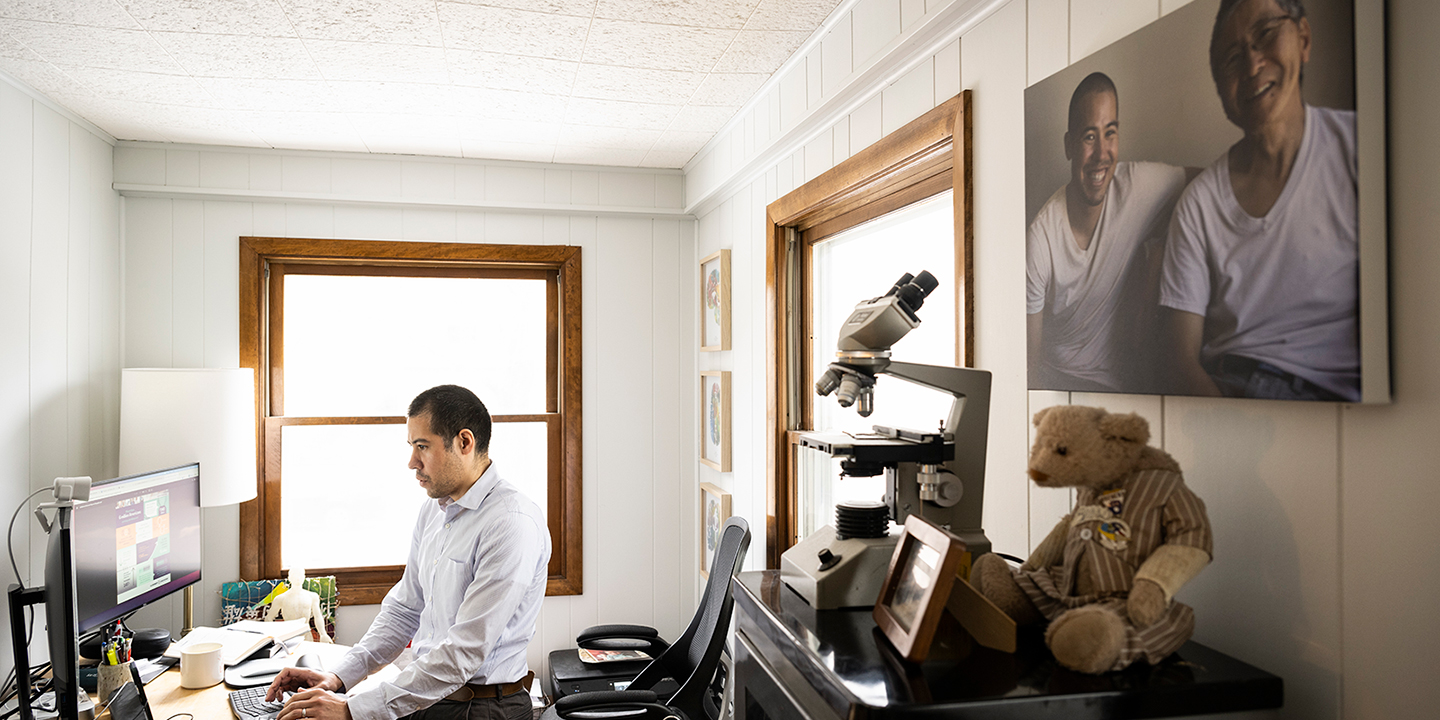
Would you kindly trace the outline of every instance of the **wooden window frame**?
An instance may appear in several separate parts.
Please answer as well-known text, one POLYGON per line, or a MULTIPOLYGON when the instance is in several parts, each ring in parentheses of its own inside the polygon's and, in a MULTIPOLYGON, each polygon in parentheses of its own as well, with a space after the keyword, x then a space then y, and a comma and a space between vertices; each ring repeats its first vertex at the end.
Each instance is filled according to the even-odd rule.
POLYGON ((971 168, 971 93, 966 90, 767 206, 766 219, 767 430, 766 561, 769 568, 778 568, 781 554, 797 541, 796 474, 792 449, 799 432, 813 428, 812 410, 804 399, 810 388, 810 275, 813 244, 835 234, 953 188, 956 253, 957 361, 968 367, 974 363, 973 230, 973 192, 971 168))
MULTIPOLYGON (((246 581, 286 575, 280 557, 281 489, 278 445, 282 426, 294 424, 404 424, 404 416, 308 419, 284 417, 280 394, 271 389, 283 389, 283 358, 268 345, 272 310, 280 308, 282 283, 269 281, 272 267, 285 273, 306 273, 323 266, 325 273, 481 277, 503 271, 506 277, 518 275, 548 278, 547 317, 550 366, 545 415, 494 416, 494 422, 546 422, 551 441, 547 518, 552 539, 552 555, 546 595, 577 595, 583 592, 581 298, 581 249, 577 247, 240 237, 239 286, 240 367, 254 368, 259 379, 256 408, 258 498, 240 505, 240 574, 246 581)), ((336 575, 340 604, 377 604, 403 574, 403 565, 364 568, 306 568, 313 575, 336 575)))

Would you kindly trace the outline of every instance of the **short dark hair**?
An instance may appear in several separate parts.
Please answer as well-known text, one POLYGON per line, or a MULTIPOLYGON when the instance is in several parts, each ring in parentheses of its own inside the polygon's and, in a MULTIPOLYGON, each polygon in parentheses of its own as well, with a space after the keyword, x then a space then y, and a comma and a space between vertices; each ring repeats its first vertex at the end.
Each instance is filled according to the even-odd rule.
POLYGON ((1102 72, 1093 72, 1085 77, 1077 86, 1072 95, 1069 106, 1069 112, 1067 120, 1067 132, 1073 131, 1076 127, 1080 101, 1088 95, 1106 91, 1116 98, 1117 109, 1118 113, 1118 92, 1112 79, 1102 72))
POLYGON ((487 453, 492 431, 492 420, 487 408, 475 394, 466 388, 455 385, 440 385, 429 389, 416 396, 409 406, 407 416, 414 417, 429 413, 431 431, 441 437, 445 448, 450 450, 453 438, 463 429, 469 429, 475 437, 477 452, 487 453))
MULTIPOLYGON (((1212 76, 1218 86, 1219 78, 1219 70, 1216 60, 1217 44, 1221 28, 1240 4, 1247 0, 1222 0, 1213 25, 1209 51, 1212 76)), ((1277 6, 1292 20, 1298 22, 1306 17, 1306 11, 1302 0, 1274 0, 1277 6)))

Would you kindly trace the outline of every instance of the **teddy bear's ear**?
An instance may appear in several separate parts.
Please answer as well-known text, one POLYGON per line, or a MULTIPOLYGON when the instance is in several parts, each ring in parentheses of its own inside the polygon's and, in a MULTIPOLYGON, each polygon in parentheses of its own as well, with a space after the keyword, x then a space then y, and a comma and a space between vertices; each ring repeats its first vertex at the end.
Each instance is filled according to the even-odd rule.
POLYGON ((1132 412, 1127 414, 1106 414, 1100 420, 1100 430, 1106 437, 1134 443, 1145 446, 1150 437, 1147 420, 1132 412))
POLYGON ((1039 427, 1042 422, 1044 417, 1054 409, 1054 406, 1050 407, 1044 408, 1033 415, 1033 422, 1034 426, 1039 427))

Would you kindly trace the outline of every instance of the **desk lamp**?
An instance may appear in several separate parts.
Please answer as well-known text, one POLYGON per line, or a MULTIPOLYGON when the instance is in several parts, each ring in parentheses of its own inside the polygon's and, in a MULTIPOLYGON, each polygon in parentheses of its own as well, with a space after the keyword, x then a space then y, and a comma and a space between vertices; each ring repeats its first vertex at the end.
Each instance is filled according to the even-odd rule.
MULTIPOLYGON (((200 462, 200 503, 203 508, 237 504, 256 497, 255 386, 253 369, 166 369, 134 368, 122 370, 119 471, 125 475, 196 462, 200 462)), ((183 589, 183 635, 193 629, 193 585, 183 589)))

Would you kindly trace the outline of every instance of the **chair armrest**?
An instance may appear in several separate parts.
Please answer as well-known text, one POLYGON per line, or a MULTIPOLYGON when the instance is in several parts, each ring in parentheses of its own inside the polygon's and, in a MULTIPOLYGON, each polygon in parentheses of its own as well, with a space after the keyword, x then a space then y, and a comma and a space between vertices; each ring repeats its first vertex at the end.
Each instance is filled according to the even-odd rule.
POLYGON ((578 710, 608 705, 633 705, 658 703, 658 697, 654 692, 646 690, 627 690, 623 691, 599 691, 574 694, 560 698, 554 705, 558 713, 563 714, 578 710))
POLYGON ((585 642, 596 639, 629 638, 644 640, 658 639, 659 635, 656 629, 648 626, 623 624, 608 624, 589 627, 576 636, 576 643, 585 648, 585 642))

